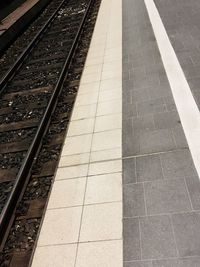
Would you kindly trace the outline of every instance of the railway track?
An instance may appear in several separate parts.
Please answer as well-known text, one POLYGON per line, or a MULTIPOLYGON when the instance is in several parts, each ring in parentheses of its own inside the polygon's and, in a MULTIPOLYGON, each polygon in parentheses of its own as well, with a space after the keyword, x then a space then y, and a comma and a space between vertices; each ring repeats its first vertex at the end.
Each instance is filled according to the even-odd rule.
POLYGON ((38 32, 44 25, 44 24, 53 14, 59 5, 62 1, 63 0, 52 0, 40 15, 39 13, 38 16, 29 26, 14 42, 5 52, 1 51, 0 56, 0 79, 2 79, 5 74, 12 66, 15 62, 19 56, 32 40, 38 32))
POLYGON ((62 2, 53 17, 40 32, 22 55, 5 76, 1 83, 0 136, 1 165, 0 178, 0 192, 1 198, 0 213, 0 239, 1 245, 0 266, 27 266, 32 252, 51 184, 58 161, 67 126, 70 118, 87 52, 98 11, 100 0, 70 0, 62 2))

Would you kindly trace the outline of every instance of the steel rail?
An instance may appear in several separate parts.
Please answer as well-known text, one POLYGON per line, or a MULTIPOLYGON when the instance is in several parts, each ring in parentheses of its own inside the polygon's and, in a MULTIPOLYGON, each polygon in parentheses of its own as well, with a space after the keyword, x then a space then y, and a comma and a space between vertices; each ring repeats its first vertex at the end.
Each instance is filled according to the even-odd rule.
MULTIPOLYGON (((41 38, 43 34, 47 29, 50 24, 55 18, 57 14, 63 5, 66 3, 66 0, 64 0, 60 3, 60 4, 56 10, 51 16, 40 30, 28 45, 25 49, 20 55, 12 66, 6 73, 3 77, 0 82, 0 95, 2 94, 9 80, 13 77, 15 73, 20 67, 23 63, 25 59, 30 53, 34 47, 39 41, 41 38)), ((68 2, 70 0, 67 0, 68 2)))
POLYGON ((34 138, 28 151, 21 167, 17 175, 13 188, 5 205, 0 215, 0 243, 1 247, 5 239, 5 235, 7 231, 8 226, 15 210, 21 194, 23 186, 29 180, 30 174, 31 169, 42 143, 43 138, 48 129, 52 115, 56 107, 57 102, 66 76, 68 72, 68 69, 70 65, 81 34, 90 9, 94 1, 95 0, 90 0, 87 7, 84 15, 82 19, 78 30, 69 53, 66 59, 62 70, 50 100, 46 109, 43 117, 40 123, 34 138))

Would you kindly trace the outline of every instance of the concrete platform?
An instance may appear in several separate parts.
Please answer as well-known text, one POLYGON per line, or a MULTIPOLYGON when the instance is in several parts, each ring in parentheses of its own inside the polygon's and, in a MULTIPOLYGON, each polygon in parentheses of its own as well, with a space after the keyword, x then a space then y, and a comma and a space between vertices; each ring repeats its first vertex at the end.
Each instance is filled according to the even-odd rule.
POLYGON ((200 57, 198 58, 200 29, 199 19, 200 3, 196 0, 187 1, 135 0, 102 0, 96 25, 69 128, 52 190, 31 267, 72 267, 200 267, 200 183, 199 179, 200 169, 200 118, 198 97, 199 93, 198 89, 200 57))

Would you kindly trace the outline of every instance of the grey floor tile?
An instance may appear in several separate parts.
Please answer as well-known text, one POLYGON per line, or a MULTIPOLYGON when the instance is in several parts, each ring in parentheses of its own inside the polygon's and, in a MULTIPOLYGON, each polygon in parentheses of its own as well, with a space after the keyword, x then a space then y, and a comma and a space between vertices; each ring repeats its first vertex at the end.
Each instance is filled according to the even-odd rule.
POLYGON ((127 159, 123 159, 123 184, 136 183, 136 173, 135 158, 131 158, 127 159))
POLYGON ((124 129, 122 129, 122 144, 123 142, 122 149, 122 153, 123 157, 133 156, 138 154, 140 151, 140 145, 138 141, 139 139, 139 137, 135 136, 135 133, 130 128, 129 132, 124 129))
POLYGON ((150 100, 149 89, 150 88, 142 88, 138 90, 137 89, 133 90, 131 90, 132 102, 134 103, 139 102, 146 101, 150 100))
POLYGON ((138 157, 136 159, 136 168, 137 178, 137 182, 151 181, 159 179, 163 179, 163 177, 161 163, 159 155, 148 155, 150 156, 146 156, 138 157))
POLYGON ((191 258, 184 259, 180 259, 179 262, 179 266, 177 267, 199 267, 200 265, 200 257, 189 257, 191 258))
POLYGON ((180 119, 177 112, 175 111, 170 111, 172 112, 167 112, 155 114, 154 116, 155 128, 158 129, 168 129, 177 127, 180 123, 180 119))
POLYGON ((124 267, 153 267, 152 264, 152 262, 148 261, 137 261, 133 262, 126 262, 124 263, 124 267))
POLYGON ((136 117, 137 115, 137 109, 135 104, 131 103, 123 103, 122 108, 122 112, 124 117, 127 118, 132 117, 136 117))
POLYGON ((191 212, 193 213, 178 214, 172 215, 172 219, 175 235, 177 245, 180 257, 196 256, 200 256, 200 214, 196 212, 191 212))
POLYGON ((167 151, 172 150, 174 150, 176 147, 171 131, 167 129, 160 129, 162 130, 150 131, 143 133, 141 133, 139 138, 140 146, 140 153, 143 154, 150 153, 167 151))
POLYGON ((131 184, 127 185, 124 185, 123 190, 123 216, 126 217, 133 217, 145 215, 145 210, 144 195, 143 184, 131 184))
POLYGON ((146 131, 153 130, 155 129, 153 116, 151 115, 146 115, 148 116, 143 116, 135 118, 132 118, 132 123, 134 132, 135 131, 146 131))
POLYGON ((180 267, 179 262, 179 260, 177 259, 170 259, 166 260, 153 260, 152 265, 152 267, 180 267))
POLYGON ((164 215, 162 216, 150 216, 142 218, 140 218, 141 240, 142 258, 145 259, 153 259, 160 258, 160 259, 164 258, 173 257, 177 256, 176 247, 171 224, 170 217, 164 215))
POLYGON ((188 211, 192 210, 187 190, 184 179, 177 179, 175 180, 162 180, 145 183, 145 195, 147 211, 147 214, 151 215, 152 214, 159 214, 177 212, 181 212, 188 211))
POLYGON ((134 219, 124 219, 123 222, 123 253, 124 261, 128 261, 139 260, 141 259, 140 238, 139 227, 139 220, 136 218, 132 218, 134 219))
POLYGON ((186 180, 185 178, 188 189, 192 204, 194 210, 200 210, 200 180, 198 176, 197 175, 193 177, 188 177, 186 180))
POLYGON ((179 126, 172 129, 173 135, 175 140, 176 146, 176 147, 180 149, 181 148, 188 148, 188 144, 184 133, 183 129, 181 125, 179 125, 179 126))
POLYGON ((183 150, 175 151, 167 153, 162 154, 161 156, 161 160, 163 169, 164 177, 168 179, 180 178, 184 178, 196 176, 196 172, 191 155, 189 151, 190 150, 185 149, 183 150))
POLYGON ((147 101, 139 102, 137 105, 138 115, 140 116, 148 114, 155 114, 160 112, 164 112, 166 111, 166 107, 163 98, 157 98, 159 99, 154 99, 147 101))

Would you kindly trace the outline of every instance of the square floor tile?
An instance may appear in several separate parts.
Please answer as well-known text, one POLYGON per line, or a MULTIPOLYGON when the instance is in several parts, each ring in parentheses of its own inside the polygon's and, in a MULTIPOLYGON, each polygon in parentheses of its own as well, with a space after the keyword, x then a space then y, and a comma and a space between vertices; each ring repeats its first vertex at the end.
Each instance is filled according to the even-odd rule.
MULTIPOLYGON (((96 65, 91 66, 87 66, 84 68, 84 72, 83 73, 87 75, 88 74, 98 73, 102 71, 103 64, 98 64, 96 65)), ((89 51, 91 51, 89 52, 94 51, 94 47, 92 50, 91 47, 89 51)), ((99 50, 102 50, 104 51, 104 47, 102 47, 102 49, 99 48, 99 50)))
POLYGON ((33 258, 32 267, 59 267, 67 266, 70 267, 74 267, 77 245, 73 244, 70 245, 54 246, 41 247, 37 247, 33 258))
MULTIPOLYGON (((80 85, 78 90, 78 94, 80 94, 78 95, 85 94, 93 92, 97 93, 99 90, 100 85, 99 82, 91 82, 93 83, 81 84, 80 85)), ((95 67, 93 66, 89 66, 93 68, 95 67)))
POLYGON ((107 131, 108 130, 121 129, 122 127, 122 115, 120 114, 112 114, 114 115, 109 115, 97 117, 95 123, 95 132, 107 131))
POLYGON ((170 259, 166 260, 155 260, 151 263, 153 264, 152 267, 184 267, 181 265, 179 265, 180 263, 178 259, 170 259))
POLYGON ((122 237, 122 204, 117 202, 118 203, 110 203, 94 205, 85 206, 84 208, 81 228, 80 237, 80 241, 82 242, 104 240, 117 239, 121 239, 122 237))
POLYGON ((174 237, 173 236, 173 232, 171 223, 170 218, 169 216, 161 215, 163 216, 158 216, 144 217, 139 219, 140 221, 141 239, 142 255, 143 259, 154 259, 158 258, 160 259, 165 258, 176 257, 177 255, 174 237))
POLYGON ((155 129, 153 117, 152 115, 145 115, 147 116, 137 117, 133 117, 132 120, 132 126, 135 132, 136 131, 146 131, 153 130, 155 129))
POLYGON ((144 188, 145 186, 145 192, 147 211, 148 214, 159 214, 166 213, 179 212, 188 211, 192 209, 189 198, 187 190, 184 179, 178 179, 176 180, 163 180, 146 183, 145 182, 144 188))
POLYGON ((102 174, 111 173, 121 172, 122 170, 122 164, 121 160, 116 160, 112 161, 106 161, 94 163, 91 163, 89 166, 89 174, 87 175, 98 175, 102 174))
POLYGON ((88 170, 88 164, 85 164, 83 165, 72 166, 60 168, 57 170, 55 181, 56 180, 70 179, 73 178, 83 177, 87 176, 88 170))
POLYGON ((196 267, 200 266, 200 257, 188 257, 190 258, 185 258, 184 260, 184 258, 179 260, 180 264, 179 262, 179 266, 176 267, 196 267))
POLYGON ((121 148, 115 148, 117 149, 105 150, 101 151, 91 152, 90 161, 91 162, 99 161, 110 160, 118 159, 122 157, 122 153, 121 148))
POLYGON ((117 267, 122 267, 123 263, 122 258, 122 241, 120 240, 115 240, 113 241, 107 241, 95 242, 85 243, 79 244, 78 249, 77 259, 76 263, 76 267, 86 267, 91 266, 112 267, 110 266, 117 267))
POLYGON ((49 209, 58 208, 63 207, 61 208, 73 206, 83 205, 83 201, 84 197, 86 182, 86 178, 76 178, 78 179, 73 179, 58 181, 54 182, 47 208, 49 209))
POLYGON ((89 153, 85 153, 83 154, 78 154, 66 156, 61 156, 59 163, 59 167, 64 167, 76 165, 80 165, 85 164, 89 162, 90 155, 89 153))
POLYGON ((75 105, 75 109, 78 106, 85 105, 89 105, 97 103, 98 95, 98 93, 96 92, 92 93, 88 93, 79 95, 79 93, 76 99, 75 105))
POLYGON ((136 161, 137 181, 139 182, 150 181, 159 179, 163 179, 163 175, 162 170, 161 163, 159 155, 149 155, 147 156, 138 157, 137 156, 136 161))
POLYGON ((97 104, 91 104, 93 105, 80 106, 76 106, 78 107, 74 108, 71 120, 73 121, 78 120, 82 120, 88 118, 95 117, 97 106, 97 104))
POLYGON ((122 83, 121 79, 120 79, 114 78, 116 79, 112 79, 102 80, 100 84, 100 91, 109 90, 115 89, 118 88, 122 88, 122 83))
POLYGON ((122 77, 122 68, 121 70, 119 65, 119 68, 114 68, 106 69, 104 70, 103 68, 102 75, 101 79, 104 80, 113 78, 113 79, 117 78, 122 77))
POLYGON ((123 184, 136 183, 136 162, 135 158, 126 158, 128 159, 123 159, 123 165, 122 163, 123 169, 123 184))
POLYGON ((110 114, 122 113, 122 105, 121 100, 112 100, 114 101, 110 101, 99 103, 98 102, 97 111, 97 116, 109 115, 110 114))
POLYGON ((123 253, 124 261, 128 261, 139 260, 141 259, 141 254, 140 237, 139 226, 139 222, 138 218, 126 218, 128 219, 123 219, 123 253))
POLYGON ((88 74, 84 73, 83 74, 81 78, 81 84, 89 83, 93 82, 100 81, 101 76, 101 72, 95 72, 97 73, 92 73, 88 74))
POLYGON ((86 118, 88 119, 84 119, 75 121, 71 121, 68 129, 67 136, 73 136, 87 134, 92 133, 94 129, 94 125, 95 119, 93 118, 86 118))
POLYGON ((172 215, 173 226, 174 228, 175 236, 180 257, 200 256, 200 214, 195 212, 191 212, 193 213, 178 214, 172 215))
POLYGON ((188 177, 186 180, 185 178, 189 194, 191 199, 192 205, 194 210, 200 210, 200 181, 198 176, 194 176, 196 177, 188 177))
POLYGON ((174 151, 169 153, 165 153, 161 155, 162 166, 163 166, 164 177, 168 179, 180 178, 187 177, 191 177, 196 175, 196 173, 192 158, 190 153, 189 150, 181 150, 179 151, 174 151))
POLYGON ((71 208, 67 208, 48 210, 46 212, 39 238, 38 242, 38 246, 45 246, 50 245, 61 244, 74 243, 78 241, 78 237, 80 225, 82 209, 82 207, 75 207, 71 208))
POLYGON ((110 174, 94 176, 88 177, 86 193, 85 200, 85 204, 90 204, 107 202, 122 201, 122 174, 120 173, 113 173, 115 174, 110 174))
POLYGON ((118 99, 122 99, 122 94, 121 89, 113 89, 115 90, 100 91, 99 96, 99 102, 104 102, 118 99))
MULTIPOLYGON (((133 261, 131 262, 124 262, 124 267, 153 267, 152 264, 152 262, 150 261, 133 261)), ((164 267, 163 265, 162 267, 164 267)))
POLYGON ((117 148, 121 147, 121 129, 115 129, 117 130, 108 131, 104 132, 94 133, 93 137, 92 146, 92 151, 97 151, 110 149, 117 148))
POLYGON ((90 152, 92 140, 92 134, 87 134, 89 135, 84 135, 71 137, 67 137, 65 141, 65 144, 62 151, 62 155, 67 155, 80 154, 90 152))
MULTIPOLYGON (((168 150, 174 150, 176 147, 172 134, 173 133, 169 130, 162 129, 162 130, 153 131, 145 132, 141 134, 140 133, 139 139, 140 149, 140 153, 145 153, 162 152, 168 150)), ((136 137, 137 139, 139 138, 137 137, 136 137)))
POLYGON ((133 217, 145 215, 145 208, 144 195, 143 184, 128 184, 123 186, 123 217, 133 217))

